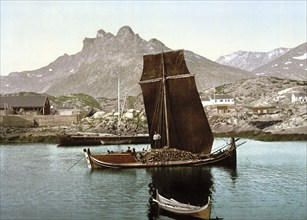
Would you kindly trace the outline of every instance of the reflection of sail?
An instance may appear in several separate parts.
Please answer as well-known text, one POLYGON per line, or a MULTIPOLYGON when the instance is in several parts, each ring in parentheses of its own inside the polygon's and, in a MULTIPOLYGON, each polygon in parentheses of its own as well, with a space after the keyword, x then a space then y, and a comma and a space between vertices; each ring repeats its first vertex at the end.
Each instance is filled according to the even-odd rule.
MULTIPOLYGON (((154 168, 148 170, 152 177, 152 182, 149 187, 150 187, 150 193, 154 193, 157 188, 160 194, 164 196, 169 198, 173 198, 184 203, 189 203, 193 205, 203 205, 207 203, 208 196, 211 195, 211 188, 213 184, 210 168, 206 167, 177 167, 173 168, 154 168)), ((149 212, 149 218, 151 219, 155 214, 155 205, 150 203, 149 212)))

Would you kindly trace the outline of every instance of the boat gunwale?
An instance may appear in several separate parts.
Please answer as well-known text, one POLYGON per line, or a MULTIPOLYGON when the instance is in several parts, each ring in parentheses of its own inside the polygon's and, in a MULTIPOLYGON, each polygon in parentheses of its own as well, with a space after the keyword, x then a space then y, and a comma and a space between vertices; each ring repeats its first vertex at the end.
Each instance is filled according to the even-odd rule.
POLYGON ((174 199, 168 199, 162 196, 157 192, 155 200, 153 197, 153 201, 157 203, 159 207, 160 208, 167 211, 175 214, 184 215, 188 215, 196 217, 204 217, 201 215, 208 214, 205 216, 210 218, 211 206, 211 200, 209 195, 208 198, 208 203, 203 206, 196 206, 188 204, 182 203, 174 199))
POLYGON ((88 151, 85 148, 84 151, 89 157, 90 161, 96 165, 101 166, 101 168, 114 168, 118 169, 125 168, 140 168, 161 167, 165 167, 186 166, 197 166, 208 165, 214 163, 220 162, 227 158, 227 157, 231 157, 236 154, 236 150, 237 146, 235 145, 231 145, 226 147, 223 153, 215 157, 212 157, 204 159, 188 160, 183 161, 181 160, 175 161, 153 162, 144 163, 137 161, 139 162, 123 163, 116 163, 106 162, 98 159, 88 151))
POLYGON ((208 196, 208 200, 207 204, 203 205, 204 206, 199 206, 183 203, 176 200, 172 198, 170 199, 168 199, 161 195, 157 192, 156 199, 157 197, 157 200, 163 203, 167 203, 171 205, 173 204, 174 206, 178 206, 182 207, 189 208, 192 210, 199 210, 204 207, 206 208, 207 207, 210 205, 210 196, 208 196))

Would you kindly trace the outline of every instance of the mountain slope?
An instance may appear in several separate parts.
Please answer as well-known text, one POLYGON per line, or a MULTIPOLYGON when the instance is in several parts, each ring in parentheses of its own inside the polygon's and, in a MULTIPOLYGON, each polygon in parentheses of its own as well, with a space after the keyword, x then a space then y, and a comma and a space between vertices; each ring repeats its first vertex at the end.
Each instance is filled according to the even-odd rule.
POLYGON ((238 51, 231 54, 222 56, 216 60, 217 63, 230 66, 249 71, 251 71, 272 61, 285 53, 291 49, 283 48, 279 48, 268 52, 256 52, 238 51))
MULTIPOLYGON (((135 95, 140 93, 140 89, 138 82, 141 76, 143 65, 143 54, 161 52, 163 43, 156 39, 152 39, 148 41, 144 40, 137 33, 136 35, 128 25, 120 28, 116 35, 99 30, 95 38, 85 38, 83 42, 83 47, 81 51, 73 55, 63 55, 48 65, 37 70, 11 73, 7 76, 2 76, 0 93, 11 93, 23 91, 30 92, 47 93, 53 95, 62 95, 76 93, 83 93, 91 95, 95 97, 117 97, 117 78, 120 77, 121 96, 128 95, 135 95)), ((189 51, 185 51, 185 57, 190 72, 196 74, 197 85, 200 90, 228 82, 233 82, 237 80, 251 77, 255 75, 246 71, 218 64, 194 53, 189 51)), ((165 45, 163 50, 170 50, 165 45)))
POLYGON ((288 51, 288 52, 267 64, 256 69, 251 72, 255 73, 257 75, 276 76, 276 77, 292 79, 297 80, 307 80, 307 43, 306 43, 299 45, 299 46, 288 51))

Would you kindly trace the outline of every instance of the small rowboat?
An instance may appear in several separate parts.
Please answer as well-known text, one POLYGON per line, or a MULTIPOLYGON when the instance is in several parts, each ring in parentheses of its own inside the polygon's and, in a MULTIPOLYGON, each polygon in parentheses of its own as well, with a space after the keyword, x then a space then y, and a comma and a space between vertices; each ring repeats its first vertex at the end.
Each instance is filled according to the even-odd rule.
POLYGON ((210 219, 211 207, 211 201, 209 195, 208 197, 208 201, 206 205, 202 206, 196 206, 188 204, 182 203, 174 199, 168 199, 162 196, 157 192, 156 195, 156 199, 152 200, 157 203, 159 207, 160 208, 174 214, 181 215, 190 216, 201 219, 210 219))

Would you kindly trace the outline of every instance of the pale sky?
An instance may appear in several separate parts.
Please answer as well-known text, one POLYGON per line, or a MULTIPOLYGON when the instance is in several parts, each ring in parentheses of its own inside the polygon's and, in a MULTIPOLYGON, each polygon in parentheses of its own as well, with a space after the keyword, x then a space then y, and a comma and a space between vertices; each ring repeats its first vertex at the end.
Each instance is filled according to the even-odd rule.
POLYGON ((214 61, 221 56, 240 50, 266 52, 281 47, 292 48, 306 42, 306 0, 276 1, 230 1, 104 1, 7 1, 1 0, 1 75, 7 75, 11 72, 17 71, 34 70, 47 65, 65 53, 71 55, 80 51, 83 46, 82 42, 85 37, 94 38, 98 30, 102 29, 115 35, 121 27, 127 25, 142 38, 148 41, 153 38, 157 38, 167 46, 173 49, 184 49, 189 50, 214 61))

